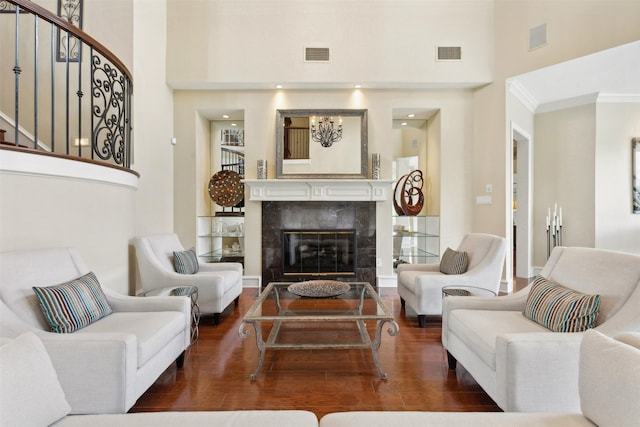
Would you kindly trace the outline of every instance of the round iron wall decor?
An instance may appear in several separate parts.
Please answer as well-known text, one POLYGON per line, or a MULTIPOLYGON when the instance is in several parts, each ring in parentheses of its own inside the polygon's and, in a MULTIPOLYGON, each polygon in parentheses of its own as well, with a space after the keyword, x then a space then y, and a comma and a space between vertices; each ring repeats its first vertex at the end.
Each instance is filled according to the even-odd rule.
POLYGON ((234 171, 228 170, 221 170, 213 175, 210 179, 208 189, 211 199, 217 204, 224 207, 234 207, 244 200, 244 185, 241 181, 241 175, 234 171))

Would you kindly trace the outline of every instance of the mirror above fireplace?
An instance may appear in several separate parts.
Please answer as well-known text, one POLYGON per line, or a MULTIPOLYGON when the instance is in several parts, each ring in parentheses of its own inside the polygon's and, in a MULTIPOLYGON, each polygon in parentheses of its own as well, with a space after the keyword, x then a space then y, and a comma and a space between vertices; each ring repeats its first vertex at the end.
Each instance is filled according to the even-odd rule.
POLYGON ((367 110, 359 109, 302 109, 298 110, 278 110, 276 121, 276 178, 325 178, 340 179, 359 178, 366 179, 368 175, 368 153, 367 110), (325 138, 319 135, 324 132, 325 138))

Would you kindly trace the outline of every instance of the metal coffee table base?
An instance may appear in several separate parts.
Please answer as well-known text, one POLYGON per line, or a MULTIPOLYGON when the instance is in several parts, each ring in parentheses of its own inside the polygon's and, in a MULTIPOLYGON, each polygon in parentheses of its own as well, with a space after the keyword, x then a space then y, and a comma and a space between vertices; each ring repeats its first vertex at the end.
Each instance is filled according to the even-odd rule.
POLYGON ((355 321, 360 332, 361 342, 347 343, 313 343, 291 344, 277 343, 277 339, 283 321, 275 321, 266 342, 263 340, 261 329, 257 321, 245 321, 240 325, 239 334, 242 338, 246 338, 250 335, 250 331, 245 329, 247 324, 252 324, 256 337, 256 344, 260 353, 259 359, 256 369, 250 376, 250 380, 255 380, 262 367, 267 349, 285 350, 288 349, 347 349, 370 348, 372 352, 373 359, 376 367, 382 379, 388 379, 387 373, 381 368, 378 356, 378 350, 381 344, 382 332, 384 323, 389 323, 390 327, 386 330, 390 336, 396 336, 399 330, 398 324, 392 320, 380 320, 377 324, 374 341, 371 340, 364 321, 359 319, 355 321))
POLYGON ((371 349, 375 365, 381 377, 386 380, 387 374, 381 368, 378 356, 378 350, 381 344, 383 326, 389 322, 388 334, 392 336, 398 335, 399 328, 392 315, 385 306, 375 290, 366 282, 350 282, 348 291, 337 297, 334 305, 333 300, 309 298, 302 298, 289 292, 290 282, 275 282, 268 285, 244 317, 239 329, 239 335, 245 339, 251 334, 246 325, 252 325, 256 336, 256 344, 260 353, 257 366, 250 378, 254 381, 262 366, 267 349, 281 350, 320 349, 371 349), (287 341, 278 342, 279 333, 283 330, 292 331, 282 325, 287 322, 294 325, 316 325, 319 333, 324 335, 324 329, 328 332, 338 332, 334 328, 336 324, 353 324, 357 326, 356 336, 345 342, 345 336, 327 342, 304 342, 304 333, 299 339, 295 336, 287 341), (266 341, 263 339, 261 323, 270 324, 271 329, 266 341), (366 327, 367 323, 377 326, 372 338, 366 327), (334 309, 340 305, 343 309, 334 309))

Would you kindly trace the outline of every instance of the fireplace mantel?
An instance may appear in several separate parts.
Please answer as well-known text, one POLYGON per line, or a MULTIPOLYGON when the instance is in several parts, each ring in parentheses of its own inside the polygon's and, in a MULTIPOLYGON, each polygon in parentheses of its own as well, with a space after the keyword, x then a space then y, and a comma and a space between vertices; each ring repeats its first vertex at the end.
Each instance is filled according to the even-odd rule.
POLYGON ((253 201, 384 201, 390 198, 392 180, 346 179, 247 179, 243 181, 248 188, 248 200, 253 201))

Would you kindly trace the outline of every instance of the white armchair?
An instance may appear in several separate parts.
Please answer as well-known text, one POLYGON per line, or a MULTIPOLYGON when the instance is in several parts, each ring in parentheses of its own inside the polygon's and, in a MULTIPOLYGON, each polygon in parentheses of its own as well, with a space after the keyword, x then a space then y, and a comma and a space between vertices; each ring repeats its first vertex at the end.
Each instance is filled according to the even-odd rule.
POLYGON ((426 315, 442 315, 442 288, 446 286, 470 286, 488 289, 497 294, 500 284, 506 249, 506 242, 504 238, 492 235, 479 233, 470 233, 465 236, 456 251, 467 252, 469 258, 467 271, 463 274, 449 275, 440 272, 440 264, 400 264, 397 268, 397 289, 403 309, 407 305, 417 313, 420 327, 424 327, 426 315))
MULTIPOLYGON (((449 355, 449 367, 454 370, 457 362, 463 365, 490 397, 505 411, 530 412, 580 412, 578 381, 579 349, 584 332, 553 332, 526 317, 523 313, 531 285, 513 294, 496 298, 468 297, 445 297, 442 316, 442 342, 449 355)), ((540 274, 549 280, 580 293, 600 296, 600 310, 597 316, 595 329, 608 336, 624 332, 640 332, 640 255, 589 248, 555 247, 540 274)))
POLYGON ((139 398, 176 359, 180 367, 184 359, 184 352, 190 343, 190 303, 187 297, 171 297, 150 299, 121 295, 103 288, 112 313, 72 333, 50 333, 50 327, 40 308, 33 286, 44 287, 66 283, 90 272, 78 252, 72 248, 54 248, 50 249, 0 252, 0 337, 14 337, 30 331, 38 335, 50 355, 72 413, 123 413, 130 409, 139 398))
POLYGON ((135 242, 136 254, 142 285, 145 291, 163 288, 169 289, 179 286, 196 286, 198 290, 198 304, 201 314, 213 314, 215 325, 219 322, 221 314, 232 301, 237 305, 242 291, 242 264, 232 262, 210 263, 199 263, 199 271, 195 274, 183 274, 177 273, 174 266, 173 251, 185 251, 176 234, 158 234, 138 238, 135 242))

